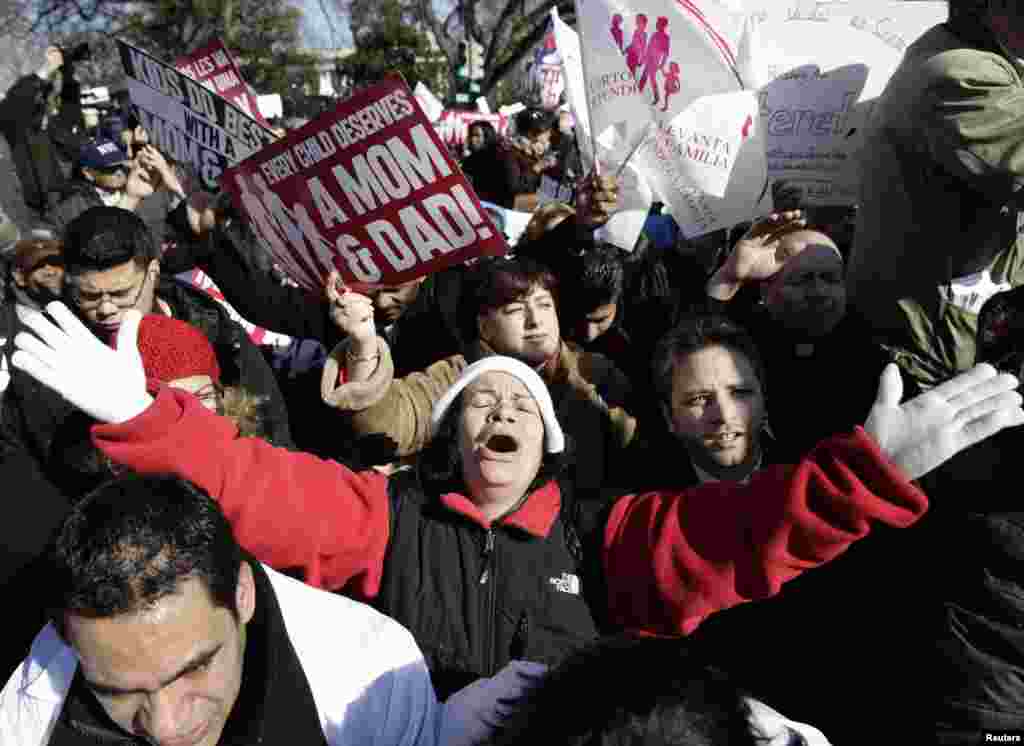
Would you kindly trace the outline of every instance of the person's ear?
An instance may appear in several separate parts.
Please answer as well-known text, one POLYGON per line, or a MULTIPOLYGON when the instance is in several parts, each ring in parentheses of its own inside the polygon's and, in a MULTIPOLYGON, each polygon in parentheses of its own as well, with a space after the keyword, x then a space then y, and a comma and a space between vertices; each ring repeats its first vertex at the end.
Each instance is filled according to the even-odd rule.
POLYGON ((82 169, 82 173, 84 178, 91 183, 95 183, 96 179, 95 174, 91 169, 82 169))
POLYGON ((27 285, 27 281, 24 273, 19 269, 12 269, 12 277, 16 285, 20 288, 25 288, 27 285))
POLYGON ((254 615, 256 604, 256 592, 254 575, 252 568, 248 562, 244 560, 240 564, 236 589, 236 607, 239 622, 244 625, 248 623, 254 615))
POLYGON ((160 275, 160 265, 159 260, 155 259, 149 263, 146 270, 148 274, 152 274, 155 280, 158 280, 160 275))

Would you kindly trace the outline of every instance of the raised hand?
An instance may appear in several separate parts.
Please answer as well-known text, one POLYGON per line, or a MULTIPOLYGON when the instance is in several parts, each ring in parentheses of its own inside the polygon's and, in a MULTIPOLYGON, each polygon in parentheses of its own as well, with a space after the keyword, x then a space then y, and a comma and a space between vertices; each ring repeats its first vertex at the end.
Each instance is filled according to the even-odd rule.
POLYGON ((807 223, 801 210, 793 210, 770 215, 755 222, 736 244, 726 261, 710 278, 706 287, 707 295, 722 301, 729 301, 746 282, 766 280, 775 275, 792 255, 783 244, 782 238, 790 232, 805 227, 807 223))
POLYGON ((737 243, 726 263, 732 278, 742 283, 753 280, 763 280, 774 276, 791 256, 783 250, 782 237, 794 230, 806 227, 806 221, 802 210, 793 210, 780 213, 775 213, 755 222, 737 243))
POLYGON ((370 298, 355 292, 346 287, 337 271, 331 271, 327 277, 325 290, 327 297, 331 304, 330 317, 339 330, 351 339, 353 345, 375 345, 376 335, 373 303, 370 298))
POLYGON ((582 226, 597 227, 605 224, 618 207, 618 184, 614 176, 607 175, 599 176, 593 173, 585 177, 581 178, 577 185, 577 223, 582 226))
POLYGON ((1000 374, 989 364, 982 364, 901 405, 903 386, 898 367, 891 363, 883 371, 876 401, 864 426, 865 431, 875 439, 882 451, 912 479, 920 478, 958 453, 1006 428, 1024 424, 1024 412, 1021 408, 1022 398, 1014 389, 1019 385, 1017 378, 1006 373, 1000 374))
POLYGON ((35 333, 19 332, 14 339, 17 350, 12 357, 11 364, 60 394, 70 403, 99 421, 116 424, 130 420, 147 409, 153 400, 146 390, 146 378, 137 345, 137 337, 141 314, 135 310, 126 311, 118 332, 116 350, 106 346, 61 302, 52 302, 45 307, 54 324, 38 311, 19 307, 17 312, 20 320, 35 333))
POLYGON ((174 168, 166 159, 159 150, 151 145, 144 145, 139 152, 138 163, 147 171, 154 183, 154 187, 161 187, 184 198, 185 196, 183 187, 174 168))

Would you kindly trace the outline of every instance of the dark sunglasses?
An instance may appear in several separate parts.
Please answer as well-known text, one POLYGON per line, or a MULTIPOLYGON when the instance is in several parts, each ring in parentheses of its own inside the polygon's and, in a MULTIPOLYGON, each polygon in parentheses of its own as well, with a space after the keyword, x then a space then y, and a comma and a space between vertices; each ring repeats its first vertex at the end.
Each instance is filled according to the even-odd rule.
POLYGON ((101 174, 108 176, 112 176, 121 173, 127 176, 129 172, 129 166, 126 164, 117 164, 117 165, 101 168, 91 169, 101 174))

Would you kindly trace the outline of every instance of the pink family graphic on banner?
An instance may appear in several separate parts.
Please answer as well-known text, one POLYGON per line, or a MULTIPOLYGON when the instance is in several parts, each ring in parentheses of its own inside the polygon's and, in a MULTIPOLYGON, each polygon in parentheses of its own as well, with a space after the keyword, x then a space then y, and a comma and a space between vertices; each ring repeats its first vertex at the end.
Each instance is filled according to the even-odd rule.
POLYGON ((649 39, 647 34, 648 19, 645 14, 636 14, 635 25, 629 46, 624 48, 625 32, 623 28, 623 16, 617 12, 612 18, 610 32, 619 52, 625 56, 630 74, 636 81, 640 70, 639 78, 637 82, 638 90, 642 92, 649 82, 653 98, 652 104, 656 106, 661 103, 661 111, 667 112, 670 98, 681 90, 679 63, 668 61, 672 41, 668 32, 669 19, 664 16, 657 17, 655 30, 649 39), (663 87, 659 93, 658 73, 664 76, 663 87))

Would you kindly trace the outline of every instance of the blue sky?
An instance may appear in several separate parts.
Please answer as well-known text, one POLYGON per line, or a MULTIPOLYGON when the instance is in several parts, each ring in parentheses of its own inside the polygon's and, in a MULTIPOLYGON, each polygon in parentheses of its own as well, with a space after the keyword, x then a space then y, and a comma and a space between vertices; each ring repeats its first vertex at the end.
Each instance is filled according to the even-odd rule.
MULTIPOLYGON (((295 5, 303 10, 303 19, 302 28, 304 45, 313 48, 338 47, 346 47, 351 46, 351 38, 347 16, 336 14, 332 19, 336 33, 336 37, 332 39, 330 25, 325 17, 319 0, 292 0, 295 5)), ((336 0, 324 0, 323 5, 328 8, 336 5, 336 0)))
MULTIPOLYGON (((332 19, 336 34, 332 40, 330 25, 324 15, 320 0, 289 0, 295 5, 303 10, 303 22, 302 26, 304 45, 313 48, 340 47, 350 47, 352 43, 347 15, 336 14, 332 19)), ((453 0, 432 0, 435 8, 443 17, 445 9, 453 7, 453 0)), ((337 0, 323 0, 324 7, 330 8, 337 7, 337 0)))

